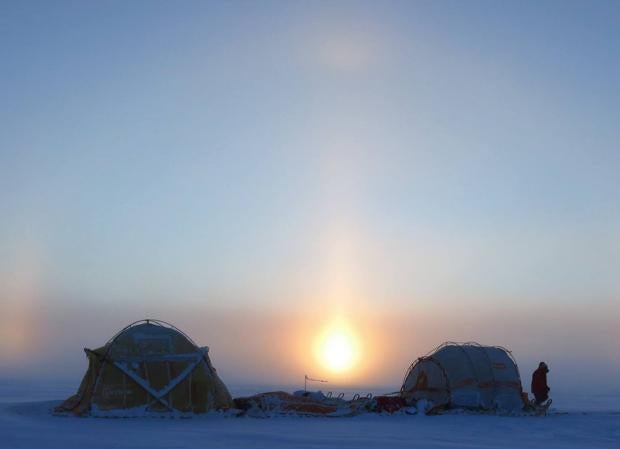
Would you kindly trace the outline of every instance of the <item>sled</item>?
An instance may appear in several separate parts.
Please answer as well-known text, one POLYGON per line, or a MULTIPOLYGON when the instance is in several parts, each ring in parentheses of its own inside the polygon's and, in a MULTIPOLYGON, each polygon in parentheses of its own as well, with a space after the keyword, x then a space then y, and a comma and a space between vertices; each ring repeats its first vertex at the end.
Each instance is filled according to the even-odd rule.
POLYGON ((546 416, 550 407, 552 403, 552 399, 548 399, 547 401, 540 404, 537 404, 535 399, 532 399, 529 404, 532 411, 533 410, 537 416, 546 416))
POLYGON ((250 416, 262 416, 267 417, 271 416, 292 414, 296 415, 319 416, 326 416, 339 414, 339 407, 332 403, 326 403, 306 397, 295 396, 285 392, 279 391, 263 393, 248 397, 234 399, 235 406, 250 416))

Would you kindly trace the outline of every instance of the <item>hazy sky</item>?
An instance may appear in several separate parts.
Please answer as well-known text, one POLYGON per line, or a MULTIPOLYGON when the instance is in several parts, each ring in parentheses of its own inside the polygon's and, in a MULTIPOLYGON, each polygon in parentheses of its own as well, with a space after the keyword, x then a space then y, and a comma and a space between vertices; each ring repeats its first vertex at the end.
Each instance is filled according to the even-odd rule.
POLYGON ((344 322, 355 333, 361 349, 358 366, 340 381, 397 385, 410 362, 444 340, 474 340, 511 347, 526 372, 541 358, 549 361, 558 382, 578 384, 582 375, 613 386, 620 373, 620 5, 619 1, 345 2, 3 2, 0 10, 0 374, 49 372, 79 377, 85 365, 81 347, 97 347, 126 323, 149 315, 174 322, 212 350, 214 361, 226 382, 293 382, 306 372, 329 375, 311 356, 313 340, 329 323, 344 322))

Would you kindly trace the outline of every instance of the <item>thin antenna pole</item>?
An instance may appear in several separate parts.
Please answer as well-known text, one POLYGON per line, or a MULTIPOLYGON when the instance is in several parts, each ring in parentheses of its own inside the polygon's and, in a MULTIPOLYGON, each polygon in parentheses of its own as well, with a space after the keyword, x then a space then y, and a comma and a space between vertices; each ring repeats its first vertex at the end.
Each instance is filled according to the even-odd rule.
POLYGON ((325 380, 312 378, 305 374, 304 379, 304 392, 307 392, 307 383, 308 381, 315 382, 327 383, 329 381, 325 380))

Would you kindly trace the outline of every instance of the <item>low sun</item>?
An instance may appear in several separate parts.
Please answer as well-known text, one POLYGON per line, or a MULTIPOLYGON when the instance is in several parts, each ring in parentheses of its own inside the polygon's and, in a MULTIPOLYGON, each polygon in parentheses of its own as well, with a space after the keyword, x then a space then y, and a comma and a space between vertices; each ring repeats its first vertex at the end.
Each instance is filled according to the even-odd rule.
POLYGON ((341 373, 351 369, 355 364, 357 356, 357 345, 354 336, 350 332, 343 328, 332 329, 326 332, 323 337, 320 346, 319 354, 321 361, 326 368, 335 373, 341 373))

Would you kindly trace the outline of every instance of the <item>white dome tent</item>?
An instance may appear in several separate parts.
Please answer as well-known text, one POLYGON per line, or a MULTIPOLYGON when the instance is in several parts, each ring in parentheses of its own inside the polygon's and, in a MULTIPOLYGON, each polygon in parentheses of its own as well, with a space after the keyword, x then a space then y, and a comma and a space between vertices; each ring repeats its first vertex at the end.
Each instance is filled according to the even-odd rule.
POLYGON ((477 343, 461 343, 447 342, 438 347, 425 356, 419 358, 409 367, 401 388, 401 395, 409 405, 423 399, 431 402, 434 409, 455 407, 510 411, 521 410, 524 406, 520 374, 515 360, 507 349, 497 346, 483 346, 477 343))

